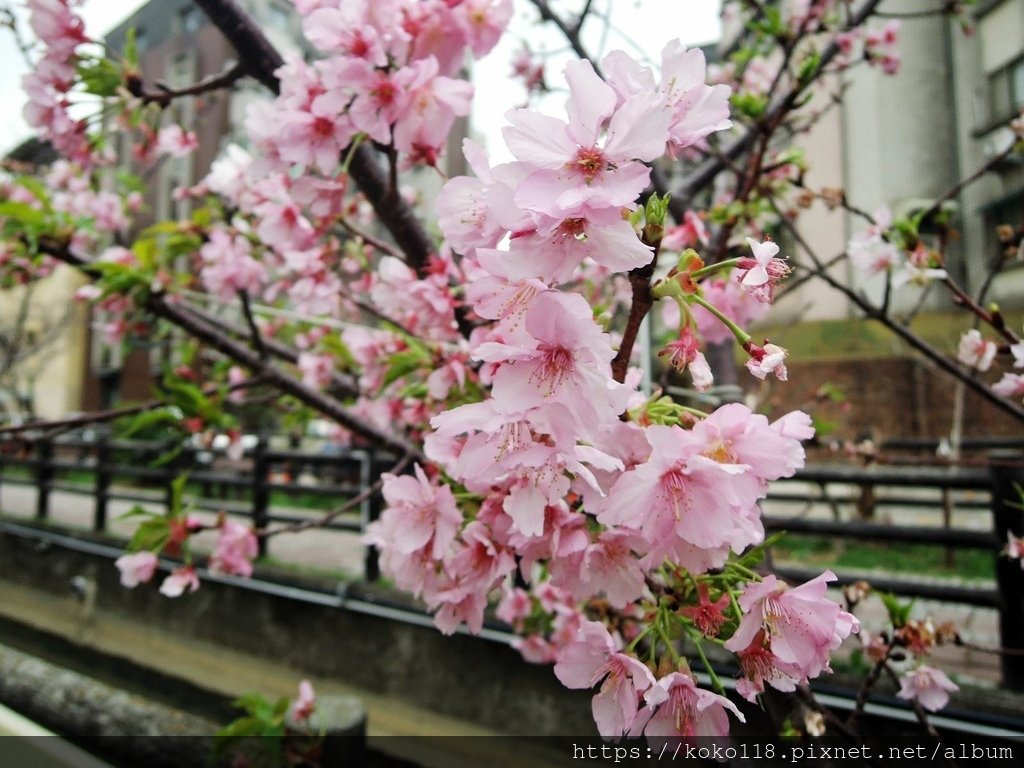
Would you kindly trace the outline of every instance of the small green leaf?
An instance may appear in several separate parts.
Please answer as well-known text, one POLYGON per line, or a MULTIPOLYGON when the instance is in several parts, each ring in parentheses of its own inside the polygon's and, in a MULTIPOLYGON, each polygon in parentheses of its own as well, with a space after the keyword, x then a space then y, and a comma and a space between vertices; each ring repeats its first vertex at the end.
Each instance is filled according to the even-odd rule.
POLYGON ((803 59, 800 64, 798 72, 798 81, 802 84, 806 84, 812 81, 818 72, 821 62, 821 54, 816 50, 811 50, 803 59))
POLYGON ((139 65, 139 59, 137 41, 137 33, 135 28, 132 27, 127 30, 123 55, 126 63, 134 69, 138 69, 139 65))
POLYGON ((127 549, 132 552, 143 551, 160 552, 170 539, 170 527, 167 519, 161 516, 156 516, 145 520, 138 527, 127 545, 127 549))
POLYGON ((171 493, 169 501, 169 514, 173 517, 179 516, 182 510, 184 493, 188 482, 189 476, 189 472, 183 472, 170 482, 171 493))
POLYGON ((160 517, 155 513, 151 512, 138 505, 134 505, 131 509, 117 517, 118 520, 123 520, 141 516, 146 517, 160 517))
POLYGON ((905 604, 901 603, 896 596, 890 593, 880 592, 878 594, 886 609, 893 627, 898 629, 907 623, 913 605, 913 601, 905 604))
POLYGON ((43 225, 47 222, 47 217, 45 213, 25 203, 9 201, 0 202, 0 218, 9 218, 18 221, 24 225, 36 227, 43 225))
POLYGON ((124 81, 122 72, 118 66, 109 60, 100 58, 82 58, 77 65, 78 79, 84 86, 87 93, 103 97, 115 96, 124 81))

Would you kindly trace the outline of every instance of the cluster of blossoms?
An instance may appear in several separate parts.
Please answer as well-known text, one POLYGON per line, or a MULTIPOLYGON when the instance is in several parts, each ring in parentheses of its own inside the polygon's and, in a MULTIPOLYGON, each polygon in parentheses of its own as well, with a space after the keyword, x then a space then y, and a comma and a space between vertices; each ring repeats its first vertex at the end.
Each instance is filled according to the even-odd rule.
MULTIPOLYGON (((415 165, 436 167, 456 118, 468 114, 472 87, 458 76, 468 54, 483 55, 493 47, 512 13, 512 0, 294 0, 308 38, 324 57, 311 62, 292 56, 278 72, 281 90, 275 101, 253 104, 246 123, 253 154, 233 146, 199 185, 174 193, 202 205, 200 216, 173 227, 178 251, 143 260, 136 249, 108 248, 90 265, 102 279, 80 293, 112 316, 104 334, 111 343, 125 337, 140 295, 172 302, 167 264, 187 254, 205 294, 222 303, 242 299, 255 346, 261 335, 292 346, 295 377, 304 388, 354 391, 348 413, 424 446, 425 458, 409 475, 384 475, 385 511, 366 533, 395 585, 424 599, 442 632, 481 631, 488 604, 522 635, 517 646, 530 661, 554 663, 556 676, 569 688, 597 688, 592 711, 606 737, 724 735, 739 710, 717 690, 701 689, 680 651, 684 640, 707 662, 701 643, 716 642, 739 659, 738 692, 751 701, 768 688, 786 692, 829 669, 829 656, 860 625, 825 594, 832 573, 795 587, 750 571, 764 538, 760 506, 771 482, 799 470, 813 429, 806 413, 790 412, 773 421, 735 403, 705 414, 638 391, 640 376, 609 327, 631 290, 623 275, 658 266, 659 252, 680 252, 677 266, 651 286, 668 324, 680 333, 662 352, 703 391, 714 383, 701 346, 739 340, 753 376, 787 378, 784 348, 755 344, 742 327, 763 316, 788 268, 770 238, 746 238, 750 254, 706 266, 697 251, 710 243, 705 216, 691 209, 675 227, 665 225, 666 200, 647 196, 653 162, 695 155, 714 133, 731 128, 728 84, 708 85, 703 53, 670 42, 657 73, 618 50, 601 61, 602 78, 588 60, 567 64, 566 120, 526 109, 510 111, 504 137, 515 161, 494 166, 481 146, 467 140, 462 149, 475 176, 449 180, 436 203, 443 244, 415 269, 373 234, 368 203, 350 189, 347 172, 371 143, 390 155, 394 199, 399 171, 415 165), (250 300, 301 320, 301 330, 250 312, 250 300), (348 324, 371 314, 380 327, 348 324)), ((222 516, 212 527, 178 511, 148 519, 117 565, 128 588, 154 578, 160 553, 185 559, 159 587, 170 598, 198 588, 198 573, 188 549, 193 534, 215 527, 219 537, 207 564, 211 571, 249 577, 258 548, 255 531, 222 516)), ((48 50, 31 110, 60 148, 84 165, 93 163, 83 123, 61 127, 78 45, 87 40, 67 1, 35 0, 33 24, 48 50)), ((75 235, 72 252, 98 251, 99 239, 123 229, 134 206, 57 165, 52 207, 66 221, 89 220, 91 235, 75 235)), ((893 246, 890 225, 883 220, 855 246, 875 270, 900 270, 894 282, 942 277, 927 251, 893 246)), ((132 113, 124 125, 146 129, 136 157, 185 156, 196 147, 196 136, 176 125, 149 129, 132 113)), ((784 5, 783 22, 794 36, 828 28, 835 0, 795 0, 784 5)), ((771 96, 783 62, 754 59, 732 73, 748 94, 771 96)), ((802 171, 798 162, 768 149, 764 189, 783 189, 802 171)), ((515 66, 530 88, 543 88, 543 71, 524 53, 515 66)), ((871 59, 892 59, 891 42, 885 34, 863 41, 871 59)), ((42 201, 23 190, 5 196, 37 209, 42 201)), ((200 434, 212 425, 187 413, 186 429, 200 434)), ((743 213, 753 232, 767 231, 766 217, 743 213)), ((304 690, 294 716, 308 716, 313 691, 304 690)), ((930 691, 921 665, 907 690, 930 691)), ((236 366, 226 376, 241 385, 246 373, 236 366)))
MULTIPOLYGON (((49 219, 57 226, 66 227, 71 233, 69 248, 76 255, 85 256, 94 252, 105 239, 123 231, 129 225, 129 215, 139 210, 143 202, 137 193, 122 195, 101 186, 79 164, 58 159, 41 178, 48 194, 41 195, 39 189, 26 184, 25 179, 0 171, 0 200, 24 207, 49 219)), ((5 284, 21 284, 47 276, 56 265, 52 258, 31 253, 18 243, 5 243, 0 251, 0 279, 5 284)), ((128 307, 125 302, 115 307, 119 311, 128 307)), ((114 260, 114 250, 105 259, 114 260)), ((97 294, 82 298, 98 298, 97 294)))
POLYGON ((899 673, 900 690, 896 694, 907 701, 915 701, 926 710, 934 712, 945 707, 949 700, 949 694, 958 691, 959 687, 941 670, 926 663, 928 656, 936 646, 957 641, 957 632, 951 623, 937 625, 929 618, 922 620, 895 616, 890 608, 890 617, 893 621, 891 632, 875 633, 862 632, 861 636, 867 660, 872 663, 887 666, 893 674, 899 673))
MULTIPOLYGON (((138 550, 122 556, 114 562, 121 574, 121 584, 128 589, 150 581, 158 570, 160 552, 172 557, 187 555, 190 537, 211 527, 217 530, 218 536, 214 550, 209 556, 208 567, 211 572, 248 578, 253 572, 252 560, 258 555, 258 542, 255 534, 250 527, 225 517, 214 526, 209 526, 194 517, 187 515, 165 521, 166 532, 152 548, 138 550)), ((163 581, 159 590, 161 594, 173 598, 198 589, 200 584, 197 570, 188 556, 185 564, 174 569, 163 581)), ((159 518, 152 517, 158 526, 165 522, 159 518)))
MULTIPOLYGON (((1004 397, 1013 398, 1024 398, 1024 375, 1006 372, 1000 381, 993 385, 993 390, 1004 397)), ((1024 368, 1024 343, 1010 344, 1010 351, 1014 358, 1014 368, 1024 368)))
POLYGON ((328 57, 309 65, 294 57, 281 74, 282 92, 276 102, 257 107, 249 121, 250 132, 268 156, 314 168, 327 176, 335 170, 344 151, 357 135, 392 147, 404 156, 406 164, 435 164, 456 116, 467 115, 473 88, 465 81, 453 77, 461 70, 466 50, 481 57, 494 46, 512 14, 512 0, 492 0, 363 2, 324 2, 296 4, 304 15, 303 26, 307 38, 328 57))
POLYGON ((923 241, 917 240, 911 244, 905 243, 901 234, 893 228, 893 216, 887 207, 881 207, 872 215, 873 223, 862 233, 849 241, 847 252, 854 265, 867 277, 883 274, 888 276, 893 287, 897 289, 909 284, 921 286, 947 277, 947 273, 942 267, 937 254, 928 248, 923 241))
MULTIPOLYGON (((660 675, 637 658, 640 643, 652 653, 662 641, 655 629, 662 621, 680 622, 696 642, 712 637, 730 643, 743 662, 742 684, 751 697, 769 685, 785 691, 827 669, 829 654, 858 624, 824 595, 827 575, 799 588, 735 576, 732 583, 712 574, 729 571, 731 560, 765 538, 758 505, 772 480, 792 474, 805 461, 801 441, 812 436, 809 417, 796 411, 773 422, 736 403, 697 419, 678 409, 665 413, 635 390, 637 376, 613 377, 614 340, 595 319, 591 303, 567 289, 586 268, 617 274, 651 263, 658 243, 640 238, 647 210, 636 208, 651 173, 645 162, 681 151, 728 125, 728 88, 705 85, 703 56, 675 43, 664 49, 660 79, 619 51, 603 61, 604 81, 585 60, 566 65, 568 121, 525 110, 510 111, 504 137, 516 161, 492 168, 481 148, 467 141, 464 152, 477 177, 452 179, 438 199, 439 223, 449 249, 463 256, 468 308, 485 321, 470 337, 469 353, 490 396, 434 415, 424 446, 432 466, 415 468, 415 476, 385 476, 386 508, 366 538, 381 549, 383 572, 427 602, 441 631, 453 632, 461 622, 479 632, 490 597, 500 596, 499 615, 527 636, 518 646, 531 661, 555 661, 558 677, 569 687, 601 687, 594 700, 594 717, 603 736, 725 734, 732 705, 718 693, 701 690, 671 643, 663 644, 674 670, 660 675), (597 601, 619 616, 616 632, 588 618, 587 607, 597 601), (741 615, 725 615, 731 590, 736 589, 741 615), (673 604, 660 595, 686 595, 673 604)), ((737 267, 732 284, 755 305, 771 298, 771 287, 784 273, 775 244, 751 242, 752 255, 705 274, 737 267)), ((720 322, 736 325, 706 300, 694 268, 669 279, 720 322)), ((764 348, 756 360, 784 377, 784 366, 764 362, 774 349, 764 348)), ((665 292, 689 315, 690 299, 665 292)), ((698 222, 688 221, 693 234, 673 234, 701 239, 698 222)))
POLYGON ((29 125, 40 132, 41 137, 49 141, 65 157, 86 165, 92 162, 94 153, 88 137, 86 120, 73 118, 69 111, 71 104, 68 96, 76 80, 77 48, 92 41, 85 34, 83 21, 73 8, 80 4, 79 0, 28 0, 29 22, 34 33, 44 46, 44 54, 36 63, 35 70, 23 77, 23 88, 29 99, 24 108, 24 118, 29 125))
POLYGON ((862 56, 871 65, 880 67, 886 75, 894 75, 898 73, 902 60, 898 48, 898 34, 902 23, 897 19, 891 19, 878 29, 870 30, 859 28, 841 33, 837 37, 836 41, 845 57, 851 59, 858 44, 862 43, 862 56))

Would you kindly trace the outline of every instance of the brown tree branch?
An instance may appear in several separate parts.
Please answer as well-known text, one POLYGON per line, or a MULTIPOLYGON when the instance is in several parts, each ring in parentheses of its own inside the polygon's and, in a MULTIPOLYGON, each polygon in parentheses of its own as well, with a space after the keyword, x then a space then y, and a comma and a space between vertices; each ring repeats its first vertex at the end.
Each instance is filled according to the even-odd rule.
MULTIPOLYGON (((362 143, 353 151, 348 172, 373 208, 377 216, 405 255, 408 264, 422 274, 427 269, 431 255, 435 252, 433 240, 410 206, 398 196, 391 196, 388 176, 367 143, 362 143)), ((285 63, 281 55, 236 0, 194 0, 236 50, 248 73, 274 93, 279 93, 280 85, 276 72, 285 63)))
MULTIPOLYGON (((108 422, 126 416, 134 415, 166 405, 166 401, 159 399, 154 399, 133 405, 95 411, 55 420, 29 422, 24 424, 0 427, 0 437, 20 434, 28 431, 47 430, 46 439, 51 438, 77 427, 108 422)), ((257 376, 243 382, 227 386, 227 392, 252 387, 261 383, 257 376)), ((220 387, 216 385, 209 385, 202 389, 203 394, 208 396, 216 393, 220 387)))
MULTIPOLYGON (((710 186, 725 166, 724 160, 733 161, 749 149, 760 133, 760 125, 767 124, 791 111, 809 87, 824 73, 827 66, 841 51, 838 44, 834 38, 823 50, 816 74, 807 80, 798 82, 772 105, 758 123, 747 129, 745 133, 724 148, 720 155, 710 157, 687 175, 672 195, 670 209, 674 217, 679 221, 695 196, 710 186)), ((861 25, 874 14, 881 0, 867 0, 850 18, 844 29, 848 31, 861 25)), ((668 192, 664 174, 654 173, 651 178, 659 195, 668 192)))
POLYGON ((632 292, 631 304, 623 337, 616 355, 611 364, 613 380, 624 383, 633 349, 643 321, 653 307, 654 299, 650 289, 651 281, 660 250, 660 239, 654 246, 654 254, 651 261, 646 266, 635 268, 628 273, 632 292))
MULTIPOLYGON (((148 296, 143 309, 181 328, 192 337, 248 368, 263 379, 266 383, 291 396, 328 418, 381 447, 425 461, 422 451, 403 437, 388 433, 356 416, 342 403, 327 393, 306 385, 301 380, 262 358, 244 342, 238 341, 221 328, 208 323, 186 308, 168 300, 164 294, 155 293, 148 296)), ((70 252, 66 243, 49 238, 41 238, 39 250, 61 261, 87 271, 90 265, 88 261, 70 252)))
POLYGON ((793 223, 781 213, 772 201, 773 205, 783 224, 791 233, 796 241, 807 253, 815 263, 815 268, 810 273, 820 278, 831 287, 843 294, 869 318, 879 322, 944 372, 959 381, 963 382, 984 399, 1024 423, 1024 408, 1009 400, 999 396, 981 381, 974 377, 966 375, 955 362, 923 339, 876 307, 851 288, 835 279, 828 271, 827 266, 816 254, 799 232, 793 223))

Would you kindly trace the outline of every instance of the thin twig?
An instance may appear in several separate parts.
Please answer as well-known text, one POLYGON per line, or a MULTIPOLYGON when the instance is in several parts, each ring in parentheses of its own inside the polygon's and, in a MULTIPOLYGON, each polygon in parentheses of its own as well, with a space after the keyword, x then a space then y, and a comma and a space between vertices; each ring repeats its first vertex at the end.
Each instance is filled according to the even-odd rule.
MULTIPOLYGON (((0 436, 13 435, 35 430, 43 429, 48 430, 43 437, 48 439, 80 426, 103 423, 161 407, 167 404, 164 399, 153 399, 138 404, 91 412, 55 420, 29 422, 24 424, 0 427, 0 436)), ((236 384, 228 385, 227 390, 229 392, 258 385, 260 381, 258 376, 236 384)), ((213 395, 220 389, 220 385, 209 385, 201 390, 205 396, 213 395)))
MULTIPOLYGON (((318 518, 304 521, 273 529, 266 528, 255 530, 256 535, 268 538, 279 534, 300 532, 306 530, 325 527, 335 519, 357 507, 380 491, 384 481, 383 477, 379 477, 374 483, 363 490, 356 496, 348 500, 338 507, 318 518)), ((399 474, 409 463, 413 458, 407 454, 387 471, 392 474, 399 474)))
POLYGON ((1013 401, 1000 397, 981 381, 964 375, 958 364, 954 363, 944 354, 914 333, 908 328, 896 322, 852 289, 830 275, 826 266, 791 221, 782 215, 774 201, 768 200, 780 218, 783 224, 816 265, 811 272, 837 291, 842 293, 870 319, 878 321, 943 371, 957 380, 963 381, 983 398, 1003 411, 1024 422, 1024 409, 1013 401))
POLYGON ((404 256, 402 252, 389 243, 373 235, 358 228, 345 218, 340 218, 340 225, 352 235, 362 240, 371 246, 387 254, 404 261, 404 256))
POLYGON ((244 316, 250 331, 251 340, 253 347, 259 355, 261 359, 266 360, 269 356, 263 340, 263 336, 256 322, 253 314, 248 291, 244 290, 238 290, 238 294, 242 307, 244 316))
POLYGON ((157 91, 150 91, 145 89, 142 79, 137 75, 129 76, 126 86, 129 92, 147 104, 156 104, 162 109, 166 107, 174 100, 181 97, 199 95, 213 91, 232 87, 236 82, 249 74, 247 67, 242 61, 223 72, 209 77, 181 89, 174 89, 162 82, 156 82, 157 91))

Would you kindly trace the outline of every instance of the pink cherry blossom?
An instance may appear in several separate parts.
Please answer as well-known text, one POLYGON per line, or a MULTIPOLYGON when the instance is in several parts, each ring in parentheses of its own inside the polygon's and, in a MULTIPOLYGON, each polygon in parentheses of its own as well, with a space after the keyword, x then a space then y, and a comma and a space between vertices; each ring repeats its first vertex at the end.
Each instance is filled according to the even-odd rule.
POLYGON ((1023 570, 1024 568, 1024 538, 1018 537, 1011 531, 1007 531, 1007 546, 1005 550, 1006 556, 1019 561, 1023 570))
POLYGON ((252 561, 258 554, 258 540, 252 529, 244 524, 226 518, 219 528, 219 535, 215 549, 210 559, 210 571, 227 574, 233 574, 248 578, 252 575, 253 569, 252 561))
POLYGON ((1003 397, 1010 398, 1024 397, 1024 375, 1006 372, 998 382, 992 385, 992 390, 997 394, 1003 397))
POLYGON ((746 719, 733 703, 723 696, 697 687, 693 676, 680 672, 673 672, 659 680, 646 691, 644 698, 646 704, 633 728, 634 733, 641 731, 648 737, 718 737, 728 735, 730 726, 729 711, 742 723, 746 719))
POLYGON ((388 62, 383 40, 377 29, 369 23, 366 0, 342 3, 340 7, 324 7, 330 4, 322 1, 319 8, 311 8, 303 22, 304 33, 311 43, 324 52, 340 54, 350 57, 364 60, 376 67, 385 67, 388 62))
POLYGON ((736 512, 749 504, 740 498, 729 478, 747 471, 745 466, 717 462, 702 455, 700 443, 677 426, 650 426, 645 432, 652 449, 649 460, 630 471, 623 473, 610 490, 598 514, 598 520, 606 525, 618 525, 640 530, 647 541, 657 552, 670 552, 679 541, 696 548, 708 550, 736 545, 746 538, 740 533, 745 526, 736 512))
POLYGON ((177 158, 188 157, 199 145, 198 138, 194 132, 183 130, 178 124, 171 124, 160 129, 156 143, 156 151, 161 154, 166 154, 177 158))
POLYGON ((903 674, 900 679, 901 689, 896 695, 906 700, 916 701, 925 709, 931 712, 935 712, 945 707, 949 700, 949 693, 958 691, 959 687, 949 679, 947 675, 940 670, 926 665, 922 665, 903 674))
POLYGON ((632 205, 648 182, 649 169, 638 161, 652 160, 664 151, 670 114, 653 94, 635 94, 618 107, 613 89, 599 78, 587 60, 567 64, 566 77, 569 82, 568 123, 528 110, 511 111, 507 116, 512 126, 503 129, 506 142, 517 159, 537 168, 516 189, 515 200, 518 206, 555 219, 605 217, 622 207, 632 205))
POLYGON ((120 572, 120 579, 121 585, 127 588, 133 588, 152 579, 159 562, 157 555, 149 551, 140 551, 135 553, 122 555, 114 563, 120 572))
POLYGON ((457 23, 464 31, 470 50, 477 56, 483 56, 494 48, 513 15, 513 0, 463 0, 454 4, 454 15, 457 23))
POLYGON ((751 355, 750 359, 746 362, 747 369, 758 379, 765 380, 769 374, 774 374, 779 381, 787 381, 788 373, 785 364, 785 359, 788 351, 773 344, 768 343, 761 347, 750 344, 745 347, 751 355))
POLYGON ((709 241, 709 234, 703 221, 699 215, 691 210, 685 210, 683 219, 683 223, 667 229, 661 243, 664 250, 675 251, 680 251, 690 248, 697 248, 703 245, 707 245, 709 241))
POLYGON ((297 698, 291 705, 289 709, 289 713, 292 720, 299 722, 307 720, 312 715, 316 705, 316 696, 311 683, 307 680, 302 680, 299 685, 299 694, 297 698))
POLYGON ((383 474, 383 494, 386 506, 379 521, 372 523, 367 530, 367 541, 388 547, 407 555, 427 547, 434 558, 444 558, 457 535, 463 521, 450 488, 445 485, 433 485, 418 464, 414 466, 416 476, 383 474))
POLYGON ((584 422, 599 423, 614 418, 624 410, 629 391, 610 378, 610 361, 615 356, 609 338, 594 322, 590 306, 581 295, 553 293, 538 294, 527 310, 522 334, 503 343, 487 342, 477 347, 473 356, 486 362, 503 363, 494 376, 493 396, 506 411, 520 410, 552 401, 563 403, 584 422))
POLYGON ((730 127, 729 106, 730 88, 724 85, 706 85, 706 64, 703 52, 698 48, 687 49, 677 40, 668 43, 662 51, 660 83, 656 86, 654 76, 649 69, 640 65, 623 51, 613 51, 601 62, 610 83, 621 101, 642 93, 656 93, 663 101, 670 114, 668 147, 673 154, 700 141, 712 133, 730 127))
POLYGON ((738 652, 748 649, 758 632, 763 630, 766 647, 782 663, 793 666, 805 678, 814 678, 829 667, 829 656, 851 632, 856 632, 860 626, 857 619, 826 597, 826 583, 837 578, 829 570, 818 577, 798 587, 790 588, 773 575, 768 575, 760 583, 752 583, 747 586, 738 601, 744 615, 735 633, 724 645, 727 650, 738 652))
POLYGON ((739 259, 737 276, 741 285, 760 301, 767 303, 772 301, 774 288, 790 271, 783 260, 776 257, 779 251, 778 245, 769 240, 760 243, 748 237, 747 242, 753 253, 753 259, 743 258, 739 259))
POLYGON ((998 349, 998 345, 994 342, 983 338, 977 329, 972 329, 965 332, 961 337, 958 347, 957 359, 962 363, 978 371, 986 371, 990 368, 998 349))
POLYGON ((600 684, 600 690, 592 700, 593 714, 600 734, 606 738, 618 738, 628 732, 636 719, 640 696, 656 683, 649 669, 634 657, 617 651, 615 643, 603 624, 587 620, 582 624, 574 641, 563 649, 555 666, 555 674, 566 687, 574 689, 588 689, 600 684))
POLYGON ((667 356, 669 364, 677 370, 688 369, 692 378, 694 389, 700 392, 707 392, 713 383, 713 375, 709 364, 700 349, 699 342, 690 326, 686 325, 682 328, 678 339, 668 343, 664 349, 658 352, 658 356, 667 356))
POLYGON ((181 596, 185 591, 194 592, 199 588, 200 583, 195 567, 191 566, 183 566, 174 570, 170 575, 166 577, 161 586, 159 592, 167 597, 172 598, 181 596))
POLYGON ((330 384, 334 370, 335 360, 333 356, 325 354, 317 354, 305 352, 299 354, 297 364, 302 376, 304 385, 318 389, 322 389, 330 384))
POLYGON ((680 613, 691 620, 700 632, 707 637, 716 637, 722 624, 727 620, 726 611, 730 603, 729 593, 723 592, 717 601, 711 602, 709 595, 709 590, 706 583, 700 582, 697 588, 698 601, 696 605, 687 606, 680 609, 680 613))
POLYGON ((200 272, 200 276, 207 290, 214 294, 223 301, 229 301, 235 298, 240 290, 256 293, 267 278, 267 271, 264 265, 252 257, 250 242, 241 234, 232 235, 228 230, 214 227, 209 233, 209 241, 201 247, 200 252, 204 264, 200 272))

